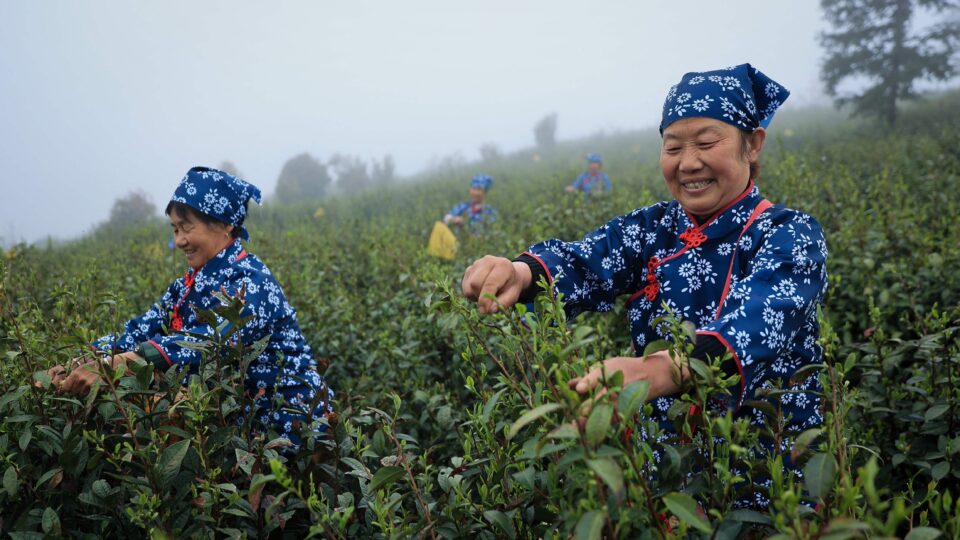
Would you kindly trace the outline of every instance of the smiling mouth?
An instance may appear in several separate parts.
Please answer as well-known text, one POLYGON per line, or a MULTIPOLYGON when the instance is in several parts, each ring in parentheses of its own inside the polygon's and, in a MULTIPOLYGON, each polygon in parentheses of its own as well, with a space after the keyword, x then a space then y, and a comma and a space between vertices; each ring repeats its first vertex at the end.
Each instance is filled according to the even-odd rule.
POLYGON ((196 254, 196 250, 183 250, 184 255, 189 258, 190 257, 196 254))
POLYGON ((683 183, 682 182, 681 187, 685 190, 694 192, 703 190, 716 183, 716 180, 712 179, 708 179, 706 180, 701 180, 683 183))

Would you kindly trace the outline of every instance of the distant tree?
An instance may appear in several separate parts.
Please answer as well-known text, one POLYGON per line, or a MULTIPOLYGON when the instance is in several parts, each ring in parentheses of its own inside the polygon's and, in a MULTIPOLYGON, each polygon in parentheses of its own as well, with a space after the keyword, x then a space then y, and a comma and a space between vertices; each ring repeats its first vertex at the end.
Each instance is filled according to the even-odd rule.
POLYGON ((535 139, 538 147, 542 149, 552 148, 556 142, 557 114, 553 113, 545 116, 537 122, 534 128, 535 139))
POLYGON ((335 176, 335 181, 338 188, 346 192, 356 192, 364 189, 371 184, 371 180, 367 167, 367 163, 361 158, 345 154, 333 154, 328 163, 335 176))
POLYGON ((501 154, 500 150, 496 144, 492 143, 486 143, 479 147, 479 151, 482 160, 486 162, 495 161, 501 158, 501 154))
POLYGON ((838 106, 851 103, 855 114, 877 117, 892 125, 896 122, 898 102, 919 96, 914 84, 920 80, 936 81, 948 80, 956 74, 956 67, 950 62, 960 40, 960 28, 955 17, 940 17, 938 22, 919 30, 910 24, 917 11, 924 10, 939 15, 957 8, 956 0, 821 0, 821 6, 833 30, 821 33, 820 40, 828 54, 820 72, 827 91, 838 106), (855 84, 863 80, 867 81, 867 87, 859 92, 842 92, 840 86, 847 79, 855 84))
POLYGON ((234 176, 239 178, 243 178, 242 174, 239 171, 232 161, 223 161, 217 168, 234 176))
POLYGON ((302 153, 292 158, 285 163, 278 178, 275 194, 279 201, 289 203, 300 201, 306 199, 316 199, 324 196, 331 182, 330 176, 325 165, 307 153, 302 153))
POLYGON ((124 227, 141 223, 146 222, 157 216, 157 208, 146 194, 140 191, 135 191, 115 200, 111 209, 108 225, 115 227, 124 227))
POLYGON ((460 151, 456 151, 446 156, 439 156, 435 155, 431 157, 426 167, 426 171, 432 173, 452 172, 465 166, 467 161, 460 151))
POLYGON ((386 155, 383 159, 379 161, 375 159, 371 160, 371 172, 370 174, 371 182, 375 184, 381 184, 390 183, 395 180, 395 163, 391 155, 386 155))

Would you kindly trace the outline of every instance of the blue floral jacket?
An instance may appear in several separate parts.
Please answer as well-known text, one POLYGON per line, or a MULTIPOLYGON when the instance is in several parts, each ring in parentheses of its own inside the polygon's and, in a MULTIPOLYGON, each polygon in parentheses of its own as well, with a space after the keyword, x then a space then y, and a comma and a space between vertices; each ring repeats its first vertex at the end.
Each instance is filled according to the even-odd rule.
POLYGON ((602 171, 595 175, 591 174, 589 171, 585 171, 577 177, 571 186, 576 190, 581 191, 586 195, 593 193, 604 193, 612 190, 612 184, 608 175, 602 171))
POLYGON ((298 324, 295 310, 288 302, 280 286, 267 267, 254 255, 247 253, 238 239, 205 264, 201 269, 188 271, 185 277, 174 281, 156 304, 144 313, 126 322, 123 333, 104 337, 94 342, 94 347, 103 354, 139 350, 162 371, 176 364, 194 371, 202 359, 200 351, 182 344, 202 340, 189 334, 212 335, 215 330, 208 325, 200 323, 192 307, 214 308, 219 302, 212 294, 224 288, 232 295, 245 285, 245 300, 244 315, 254 315, 240 333, 245 344, 249 346, 269 336, 266 348, 248 367, 247 390, 252 396, 264 392, 257 400, 259 420, 263 423, 272 423, 283 433, 289 433, 294 419, 323 416, 330 408, 331 390, 326 387, 298 324), (270 401, 277 392, 286 399, 282 411, 271 405, 270 401), (313 411, 305 411, 320 391, 328 393, 313 411), (289 414, 290 409, 303 411, 303 415, 289 414))
POLYGON ((496 221, 497 215, 497 211, 488 204, 484 204, 480 207, 474 205, 469 201, 464 201, 454 206, 447 214, 456 217, 465 217, 466 224, 473 234, 478 234, 482 231, 484 227, 496 221))
MULTIPOLYGON (((695 324, 698 333, 715 337, 730 352, 741 380, 727 406, 758 424, 762 419, 759 412, 743 403, 758 398, 758 391, 780 380, 786 383, 799 368, 822 361, 817 310, 825 294, 827 246, 820 225, 809 215, 777 205, 768 207, 753 184, 741 196, 711 219, 701 224, 675 201, 657 203, 616 218, 574 243, 553 239, 534 245, 526 253, 538 260, 565 302, 570 317, 585 311, 610 311, 617 297, 630 294, 627 310, 634 349, 640 354, 651 341, 670 337, 657 319, 665 315, 667 306, 678 316, 695 324)), ((793 382, 789 392, 774 400, 788 419, 787 428, 795 432, 822 423, 817 376, 793 382)), ((666 414, 676 398, 667 396, 654 400, 654 416, 665 430, 672 430, 666 414)), ((787 451, 793 437, 785 438, 779 451, 787 451)))

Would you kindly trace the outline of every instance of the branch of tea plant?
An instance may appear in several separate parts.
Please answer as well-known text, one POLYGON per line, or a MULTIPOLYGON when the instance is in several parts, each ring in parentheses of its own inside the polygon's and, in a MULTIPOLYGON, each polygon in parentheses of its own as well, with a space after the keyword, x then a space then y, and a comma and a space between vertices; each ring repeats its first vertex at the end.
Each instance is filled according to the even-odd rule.
POLYGON ((427 527, 421 533, 422 536, 429 531, 431 539, 436 540, 436 533, 434 529, 434 523, 429 509, 423 497, 407 459, 403 448, 400 442, 396 437, 394 429, 385 430, 386 431, 397 449, 399 461, 407 474, 408 480, 415 495, 424 513, 427 523, 427 527))
MULTIPOLYGON (((521 361, 518 354, 517 362, 523 362, 519 365, 524 368, 535 364, 541 375, 541 378, 546 384, 550 390, 556 402, 563 402, 564 396, 559 390, 549 372, 545 367, 543 362, 539 361, 533 362, 531 358, 537 359, 536 351, 533 350, 530 340, 524 339, 520 339, 520 350, 524 356, 521 361)), ((510 320, 516 329, 526 328, 520 316, 518 315, 516 310, 512 310, 510 314, 510 320)), ((537 339, 536 332, 531 332, 534 343, 537 339)), ((526 383, 530 386, 529 379, 526 383)))
POLYGON ((838 408, 838 388, 839 382, 837 374, 836 368, 831 361, 828 365, 828 371, 830 378, 831 390, 831 401, 830 405, 833 416, 833 422, 834 436, 836 437, 838 469, 840 478, 842 480, 846 479, 847 457, 845 440, 842 423, 841 414, 838 408))
POLYGON ((498 367, 508 383, 528 408, 532 408, 533 405, 524 392, 518 383, 499 357, 489 348, 488 344, 484 341, 475 328, 468 324, 467 327, 471 335, 480 345, 489 358, 493 360, 498 367))
POLYGON ((451 304, 460 312, 464 319, 465 326, 468 331, 468 338, 471 337, 479 344, 489 358, 497 365, 507 382, 528 408, 532 408, 533 404, 529 401, 517 382, 499 357, 491 350, 486 342, 480 335, 476 328, 470 322, 472 313, 460 302, 451 302, 451 304))
MULTIPOLYGON (((637 479, 644 494, 644 505, 650 517, 650 521, 655 524, 659 533, 661 538, 667 538, 667 531, 664 524, 660 519, 660 515, 654 504, 655 497, 652 489, 643 472, 636 462, 632 444, 626 444, 629 448, 628 454, 631 458, 627 460, 632 471, 637 479)), ((586 435, 585 430, 578 430, 580 443, 588 455, 592 455, 592 450, 586 440, 586 435)), ((601 364, 601 378, 602 384, 595 387, 598 389, 606 387, 608 379, 605 365, 601 364)), ((616 537, 612 533, 610 537, 616 537)), ((606 497, 604 493, 604 501, 606 497)))
MULTIPOLYGON (((138 439, 136 431, 130 415, 121 400, 116 386, 113 381, 112 374, 108 372, 107 365, 105 362, 97 362, 99 376, 101 381, 105 382, 109 390, 114 404, 123 417, 133 445, 138 454, 142 451, 138 439)), ((126 369, 124 365, 118 369, 126 369)))
MULTIPOLYGON (((17 318, 9 307, 5 305, 5 311, 9 310, 7 318, 11 321, 16 339, 27 365, 29 379, 33 380, 33 375, 37 370, 36 364, 32 360, 32 356, 29 352, 26 346, 26 341, 23 335, 17 318)), ((48 423, 47 407, 39 407, 43 420, 44 425, 48 423)), ((33 384, 29 384, 32 393, 39 399, 37 395, 41 390, 33 384)))
MULTIPOLYGON (((515 349, 514 351, 513 358, 514 358, 517 369, 523 376, 523 381, 527 388, 532 391, 535 388, 529 378, 526 367, 519 357, 515 349)), ((485 327, 494 330, 500 333, 505 339, 510 341, 515 340, 515 337, 506 332, 501 325, 481 323, 485 327)), ((508 321, 513 322, 508 316, 508 321)), ((498 306, 500 306, 498 301, 498 306)))

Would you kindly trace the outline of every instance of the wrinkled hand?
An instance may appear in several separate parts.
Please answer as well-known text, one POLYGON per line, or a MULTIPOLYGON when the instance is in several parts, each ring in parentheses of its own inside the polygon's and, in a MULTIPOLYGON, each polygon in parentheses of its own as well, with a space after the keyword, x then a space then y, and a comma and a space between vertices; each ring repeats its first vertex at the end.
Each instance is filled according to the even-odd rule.
POLYGON ((461 284, 464 296, 472 301, 476 301, 480 312, 486 314, 494 313, 499 310, 501 305, 505 310, 512 307, 517 301, 522 293, 532 282, 532 273, 526 264, 518 262, 513 262, 505 258, 488 255, 477 260, 466 270, 461 284), (495 296, 496 301, 485 296, 489 294, 495 296))
POLYGON ((572 186, 566 186, 564 190, 567 193, 571 193, 575 192, 575 188, 572 186))
MULTIPOLYGON (((585 375, 568 381, 570 388, 581 394, 586 394, 599 385, 604 373, 608 378, 618 371, 623 373, 623 382, 624 386, 636 381, 645 380, 650 384, 648 395, 649 400, 673 394, 681 390, 679 382, 681 378, 685 379, 690 376, 686 366, 681 366, 681 373, 678 373, 678 367, 667 351, 661 351, 645 357, 615 357, 605 360, 599 365, 595 366, 585 375)), ((603 388, 598 395, 606 394, 607 389, 603 388)))
POLYGON ((95 382, 100 380, 101 360, 89 360, 84 363, 76 367, 67 374, 63 366, 56 366, 47 372, 49 373, 60 368, 55 375, 51 375, 52 383, 59 393, 66 393, 78 396, 86 395, 90 390, 95 382))
MULTIPOLYGON (((47 374, 50 378, 52 386, 56 388, 60 387, 67 376, 66 369, 63 365, 56 365, 47 370, 47 374)), ((39 380, 34 383, 34 387, 40 388, 43 386, 39 380)))
MULTIPOLYGON (((51 380, 51 385, 61 393, 68 393, 80 396, 87 394, 95 382, 100 379, 101 360, 81 357, 71 360, 67 365, 74 366, 72 371, 68 371, 65 365, 56 365, 46 371, 51 380)), ((125 366, 128 361, 141 358, 133 351, 113 356, 110 362, 114 368, 125 366)), ((41 383, 37 382, 35 386, 39 387, 41 383)))

